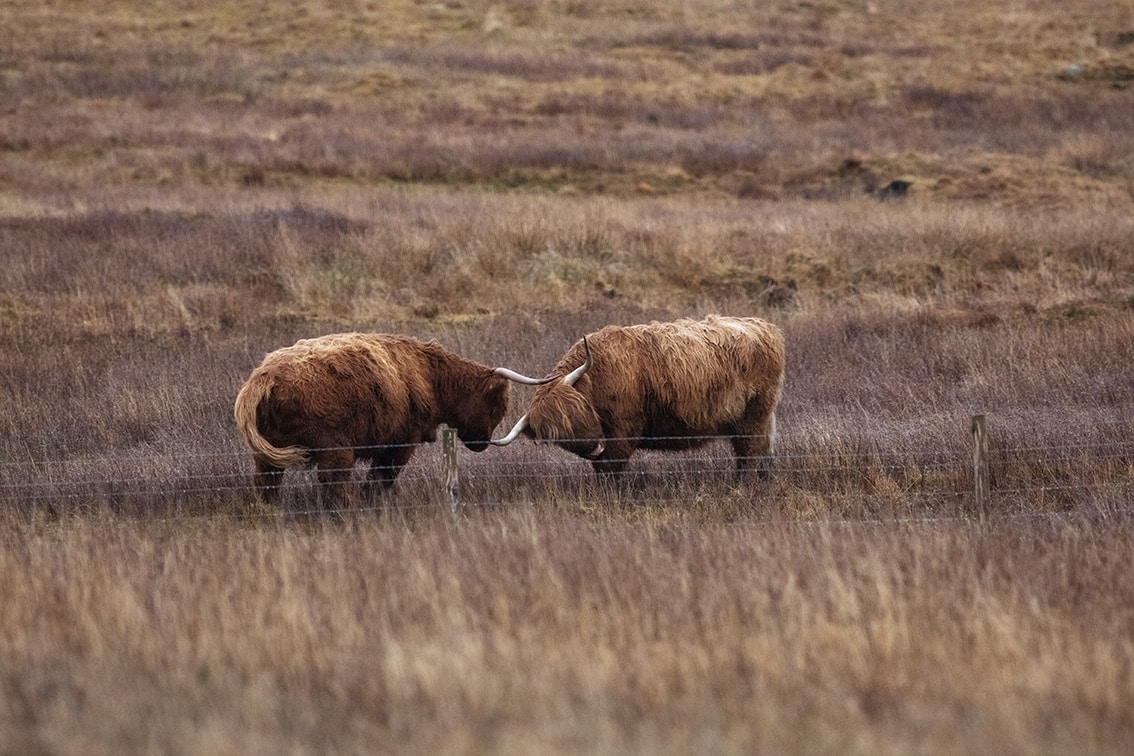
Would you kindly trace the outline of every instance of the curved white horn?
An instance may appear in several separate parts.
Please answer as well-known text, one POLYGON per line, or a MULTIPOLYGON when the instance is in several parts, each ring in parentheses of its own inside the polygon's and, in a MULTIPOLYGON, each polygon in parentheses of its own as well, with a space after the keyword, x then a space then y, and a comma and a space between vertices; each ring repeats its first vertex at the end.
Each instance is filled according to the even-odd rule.
MULTIPOLYGON (((591 354, 586 336, 584 336, 583 341, 586 354, 586 358, 583 364, 567 375, 563 379, 565 385, 572 386, 584 374, 588 371, 594 362, 591 354)), ((506 446, 516 439, 526 428, 528 424, 528 415, 524 414, 508 434, 500 439, 490 440, 490 444, 497 446, 506 446)), ((525 382, 530 381, 534 384, 543 384, 555 379, 554 377, 538 380, 527 378, 505 368, 497 368, 495 372, 515 380, 511 375, 516 375, 525 382)))
POLYGON ((529 385, 541 385, 554 380, 554 376, 540 379, 529 377, 504 367, 497 367, 492 371, 496 374, 518 383, 529 385))
POLYGON ((591 367, 593 363, 593 359, 591 354, 586 335, 583 340, 586 356, 585 362, 580 366, 563 378, 565 386, 573 386, 581 376, 587 372, 591 367))
POLYGON ((528 422, 528 417, 526 413, 520 419, 506 437, 494 440, 490 440, 490 444, 498 446, 506 446, 516 439, 523 431, 526 427, 528 422))

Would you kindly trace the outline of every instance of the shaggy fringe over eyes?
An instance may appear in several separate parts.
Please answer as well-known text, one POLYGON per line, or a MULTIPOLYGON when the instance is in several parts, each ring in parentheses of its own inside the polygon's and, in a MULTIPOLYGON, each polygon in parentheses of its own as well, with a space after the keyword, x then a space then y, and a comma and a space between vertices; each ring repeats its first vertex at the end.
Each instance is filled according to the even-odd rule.
POLYGON ((573 419, 586 418, 589 411, 586 399, 574 388, 557 385, 550 391, 546 401, 538 403, 529 417, 529 427, 537 439, 554 442, 563 439, 571 439, 576 437, 573 419))

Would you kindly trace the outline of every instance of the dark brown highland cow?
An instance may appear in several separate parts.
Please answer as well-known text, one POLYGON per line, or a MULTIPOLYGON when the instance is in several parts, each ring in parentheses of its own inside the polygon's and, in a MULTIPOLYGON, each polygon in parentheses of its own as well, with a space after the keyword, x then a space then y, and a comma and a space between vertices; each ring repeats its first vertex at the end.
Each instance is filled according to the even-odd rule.
POLYGON ((254 370, 237 397, 234 410, 236 424, 255 454, 255 484, 266 501, 275 502, 284 469, 315 464, 320 482, 331 485, 330 496, 340 504, 357 504, 357 493, 348 485, 356 458, 370 460, 369 480, 391 486, 419 443, 436 440, 436 427, 443 422, 457 429, 459 438, 473 451, 482 451, 508 408, 509 380, 536 385, 545 381, 529 378, 504 368, 490 368, 448 352, 437 343, 384 334, 345 333, 304 340, 273 352, 254 370))
POLYGON ((626 327, 608 326, 576 343, 552 371, 555 380, 537 388, 529 410, 506 437, 492 443, 505 446, 522 433, 537 440, 552 442, 591 461, 597 473, 612 474, 621 472, 635 449, 686 449, 698 446, 713 437, 730 437, 739 479, 755 464, 760 478, 769 476, 774 451, 775 413, 785 369, 785 343, 779 327, 760 319, 711 316, 701 321, 688 320, 626 327))

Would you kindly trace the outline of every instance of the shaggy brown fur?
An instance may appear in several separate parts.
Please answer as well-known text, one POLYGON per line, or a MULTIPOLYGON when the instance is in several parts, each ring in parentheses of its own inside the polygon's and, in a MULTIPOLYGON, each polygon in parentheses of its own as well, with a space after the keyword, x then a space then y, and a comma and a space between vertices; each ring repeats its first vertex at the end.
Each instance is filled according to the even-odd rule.
POLYGON ((267 501, 275 501, 284 469, 314 463, 321 483, 332 484, 330 494, 339 504, 357 504, 356 492, 347 485, 356 458, 370 460, 369 480, 389 488, 419 443, 436 440, 436 427, 442 422, 456 428, 460 439, 472 451, 482 451, 508 407, 509 379, 482 365, 450 353, 435 342, 422 342, 406 337, 378 334, 347 333, 302 340, 268 355, 240 390, 233 410, 237 426, 253 450, 256 464, 255 485, 267 501))
MULTIPOLYGON (((768 477, 774 452, 775 409, 780 395, 785 366, 785 343, 779 327, 760 319, 711 316, 701 321, 688 320, 626 327, 608 326, 587 337, 594 363, 571 387, 562 379, 537 388, 527 418, 526 436, 552 441, 571 452, 591 459, 596 472, 620 473, 635 449, 686 449, 700 445, 713 436, 730 436, 740 478, 755 462, 760 478, 768 477)), ((584 342, 575 343, 552 373, 563 377, 585 361, 584 342)))

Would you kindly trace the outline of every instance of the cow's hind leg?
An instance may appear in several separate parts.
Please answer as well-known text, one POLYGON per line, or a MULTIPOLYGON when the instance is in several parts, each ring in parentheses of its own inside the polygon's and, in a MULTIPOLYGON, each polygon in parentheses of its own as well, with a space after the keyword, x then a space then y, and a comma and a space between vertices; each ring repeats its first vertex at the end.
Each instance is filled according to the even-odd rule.
POLYGON ((737 430, 731 441, 736 461, 737 480, 743 482, 754 467, 760 481, 769 479, 773 470, 775 438, 775 413, 770 413, 757 421, 742 424, 737 430))
POLYGON ((354 460, 354 451, 348 448, 336 448, 319 452, 316 456, 317 477, 319 481, 324 504, 323 508, 332 513, 342 513, 345 509, 358 509, 358 495, 351 482, 354 460))
POLYGON ((256 465, 256 472, 254 476, 254 486, 258 494, 265 504, 274 506, 279 502, 284 470, 257 460, 256 465))

